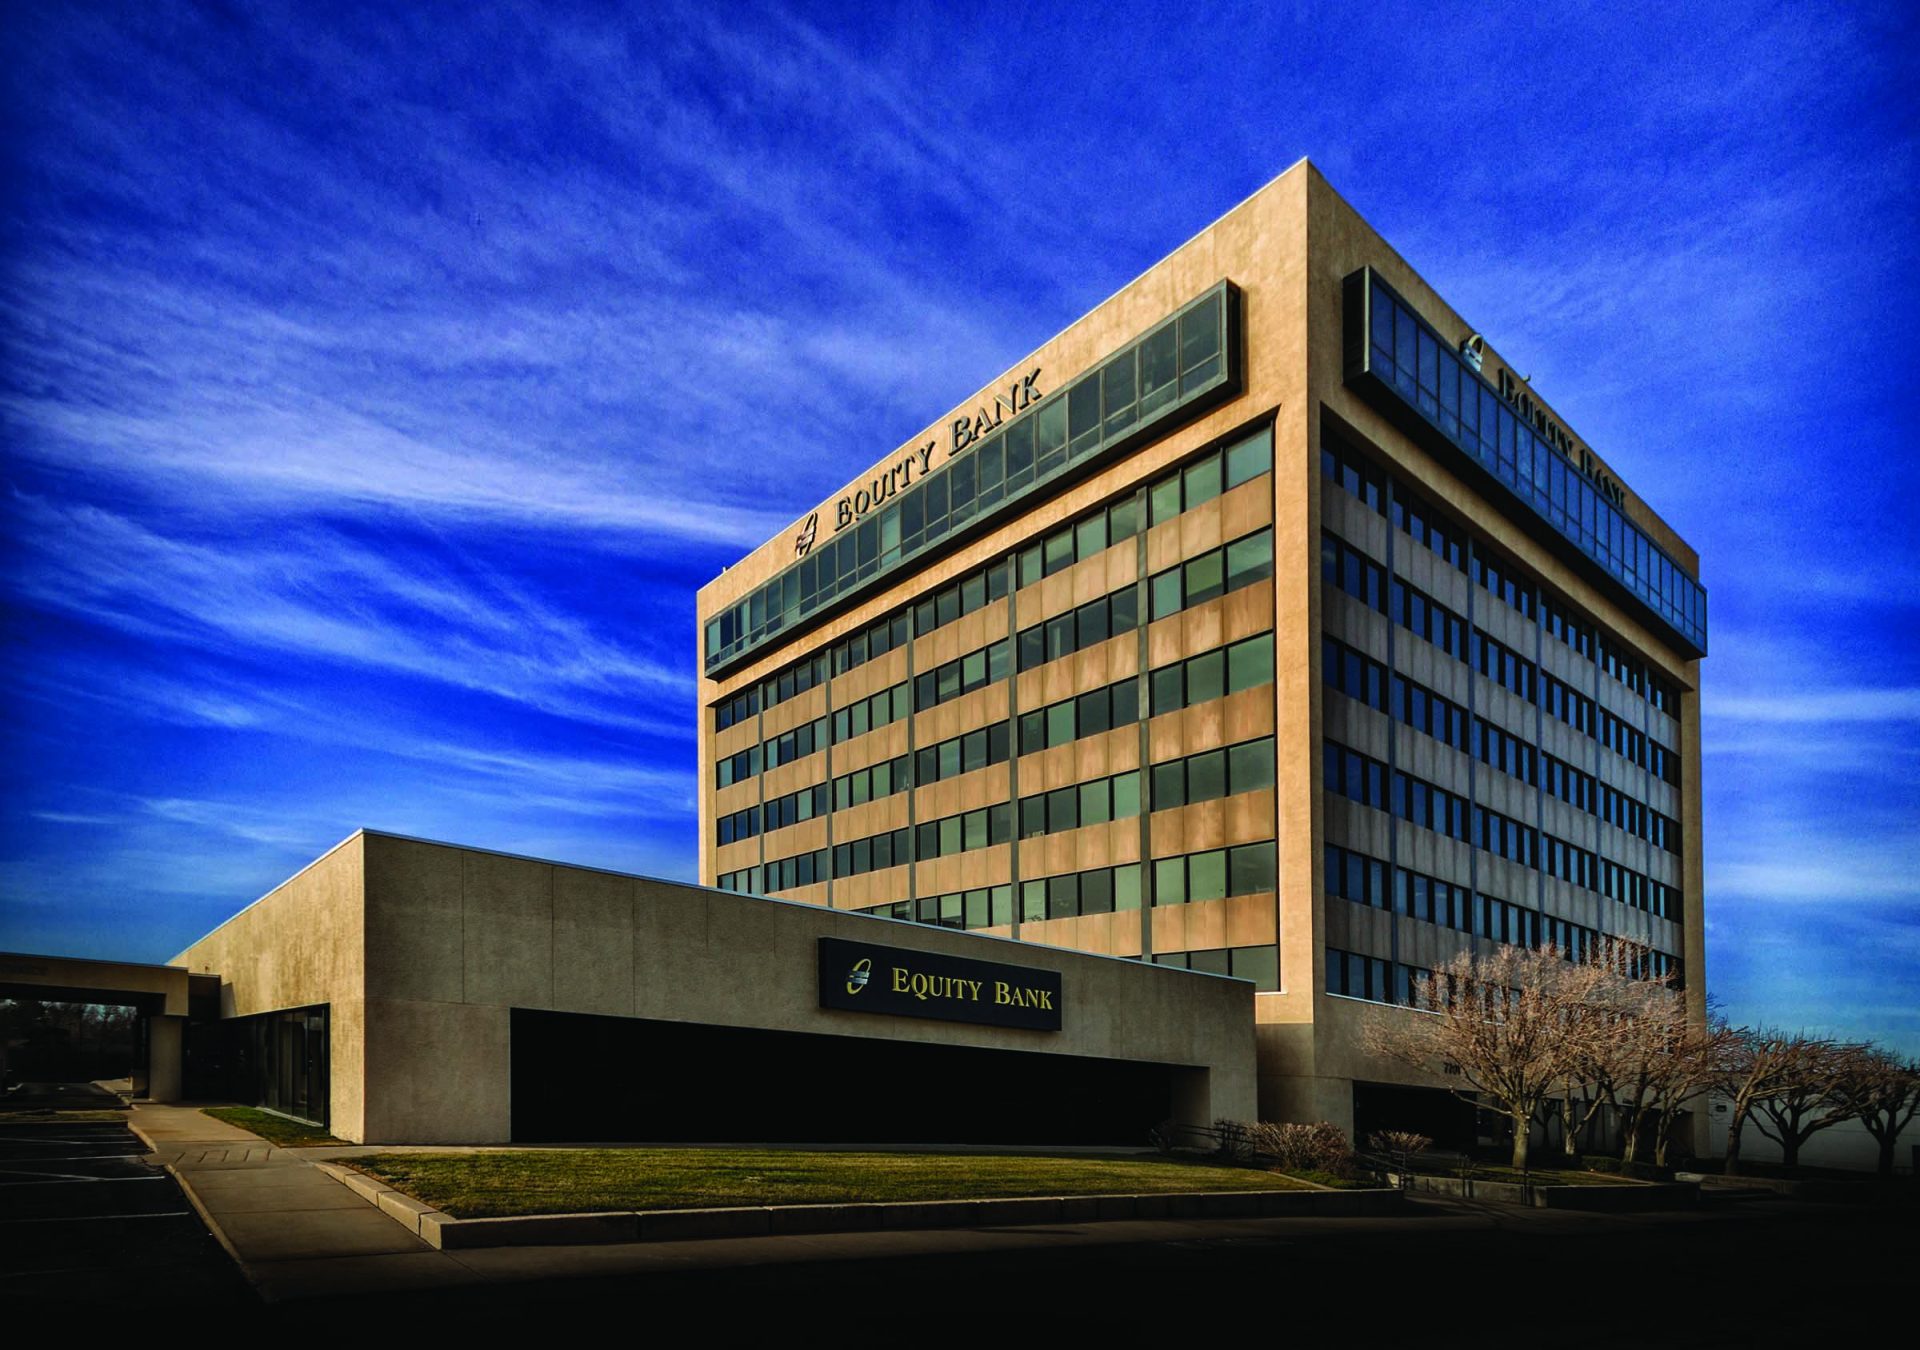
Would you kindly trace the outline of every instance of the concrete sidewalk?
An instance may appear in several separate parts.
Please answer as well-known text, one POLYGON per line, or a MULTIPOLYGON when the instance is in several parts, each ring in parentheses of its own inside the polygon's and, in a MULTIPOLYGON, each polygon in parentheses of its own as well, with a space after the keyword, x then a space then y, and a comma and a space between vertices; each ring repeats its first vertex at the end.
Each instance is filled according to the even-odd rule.
POLYGON ((300 1156, 302 1151, 271 1147, 256 1135, 206 1116, 197 1107, 142 1104, 134 1106, 129 1124, 151 1149, 150 1157, 175 1176, 189 1200, 262 1297, 270 1301, 320 1295, 434 1289, 479 1280, 479 1274, 430 1247, 300 1156))

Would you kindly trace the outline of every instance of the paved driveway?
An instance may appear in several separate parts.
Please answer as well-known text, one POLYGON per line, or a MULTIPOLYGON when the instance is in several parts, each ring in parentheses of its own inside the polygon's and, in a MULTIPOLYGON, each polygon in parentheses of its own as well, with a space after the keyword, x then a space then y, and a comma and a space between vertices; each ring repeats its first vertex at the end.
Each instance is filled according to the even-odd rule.
MULTIPOLYGON (((242 1304, 252 1301, 251 1290, 166 1172, 143 1161, 145 1147, 121 1121, 77 1122, 54 1118, 43 1121, 0 1120, 0 1306, 52 1302, 99 1307, 242 1304)), ((119 1100, 85 1084, 30 1084, 5 1099, 4 1110, 98 1108, 119 1111, 119 1100)))

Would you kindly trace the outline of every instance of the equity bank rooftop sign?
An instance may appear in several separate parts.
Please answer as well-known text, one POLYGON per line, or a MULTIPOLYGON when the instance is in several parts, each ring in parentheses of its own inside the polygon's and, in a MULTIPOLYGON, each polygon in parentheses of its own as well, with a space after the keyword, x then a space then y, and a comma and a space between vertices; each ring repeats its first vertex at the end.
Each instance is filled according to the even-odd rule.
MULTIPOLYGON (((836 533, 847 528, 932 471, 938 440, 930 440, 903 453, 872 479, 840 497, 834 503, 834 529, 836 533)), ((1001 426, 1006 417, 1024 412, 1042 398, 1038 383, 1042 368, 1036 367, 992 397, 991 407, 982 402, 975 412, 952 419, 946 458, 952 458, 1001 426)), ((816 541, 820 513, 810 513, 794 541, 795 556, 805 556, 816 541)))
POLYGON ((823 1008, 1052 1031, 1061 1030, 1062 977, 1058 972, 830 938, 818 939, 818 1003, 823 1008))

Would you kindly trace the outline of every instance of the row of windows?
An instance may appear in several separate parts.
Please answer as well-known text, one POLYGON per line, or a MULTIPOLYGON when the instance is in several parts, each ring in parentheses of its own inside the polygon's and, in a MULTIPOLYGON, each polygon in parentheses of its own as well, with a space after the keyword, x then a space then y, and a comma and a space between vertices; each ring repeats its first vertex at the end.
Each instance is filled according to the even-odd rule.
POLYGON ((1091 512, 1045 536, 1041 542, 1028 546, 1017 555, 1019 585, 1023 588, 1064 570, 1078 562, 1094 557, 1113 545, 1135 536, 1141 530, 1142 500, 1137 494, 1091 512))
POLYGON ((1021 714, 1019 718, 1019 753, 1025 755, 1068 743, 1139 721, 1139 682, 1136 676, 1021 714))
MULTIPOLYGON (((1500 561, 1475 547, 1471 567, 1476 583, 1523 615, 1539 620, 1547 633, 1590 660, 1597 660, 1605 671, 1658 709, 1677 715, 1677 690, 1645 663, 1604 643, 1597 647, 1595 626, 1577 616, 1568 605, 1547 597, 1543 587, 1522 575, 1513 564, 1500 561)), ((1328 437, 1321 456, 1322 472, 1377 513, 1389 515, 1402 531, 1459 570, 1468 570, 1459 528, 1437 522, 1434 511, 1397 482, 1389 494, 1384 473, 1349 447, 1328 437)))
POLYGON ((924 786, 1007 761, 1009 757, 1009 733, 1007 722, 997 721, 986 726, 916 751, 917 783, 924 786))
POLYGON ((716 842, 723 845, 753 837, 765 830, 769 832, 826 814, 828 797, 827 784, 816 784, 720 818, 717 823, 716 842))
POLYGON ((915 711, 922 711, 938 706, 979 688, 1006 679, 1010 671, 1010 644, 1006 638, 939 666, 935 670, 917 675, 915 681, 915 711))
POLYGON ((1141 810, 1141 775, 1137 769, 1120 774, 1022 797, 1019 802, 1019 835, 1024 839, 1137 816, 1141 810))
POLYGON ((903 612, 879 619, 866 628, 835 643, 827 651, 832 671, 835 676, 842 675, 907 644, 910 638, 908 616, 903 612))
POLYGON ((1464 708, 1420 685, 1396 674, 1390 676, 1384 664, 1349 646, 1330 637, 1323 637, 1323 682, 1331 688, 1455 748, 1465 749, 1469 719, 1464 708))
POLYGON ((1273 531, 1268 527, 1206 552, 1149 578, 1150 616, 1156 621, 1272 576, 1273 570, 1273 531))
POLYGON ((1274 682, 1273 634, 1260 634, 1156 669, 1149 674, 1151 715, 1156 716, 1274 682))
POLYGON ((1495 769, 1530 785, 1538 785, 1539 750, 1532 744, 1484 720, 1474 719, 1471 750, 1478 759, 1495 769))
POLYGON ((1431 972, 1329 947, 1324 950, 1327 994, 1377 1002, 1412 1006, 1418 993, 1431 972))
POLYGON ((908 685, 904 681, 832 712, 832 740, 837 744, 903 719, 909 715, 908 685))
POLYGON ((821 652, 804 660, 715 706, 715 730, 723 730, 763 710, 768 710, 826 682, 829 654, 821 652))
POLYGON ((1230 295, 1224 282, 1097 368, 970 445, 960 441, 942 468, 907 486, 884 473, 859 495, 870 500, 895 500, 845 528, 746 598, 709 621, 704 632, 705 667, 711 671, 925 550, 1116 441, 1170 417, 1180 407, 1221 387, 1234 377, 1226 367, 1230 295))
MULTIPOLYGON (((1213 800, 1274 785, 1274 742, 1268 737, 1153 765, 1150 771, 1150 809, 1156 811, 1213 800)), ((1140 771, 1133 771, 1023 797, 1020 802, 1020 832, 1022 839, 1137 816, 1143 808, 1140 771)))
POLYGON ((1205 851, 1179 857, 1154 860, 1154 903, 1156 907, 1272 892, 1277 889, 1277 861, 1273 840, 1230 848, 1205 851))
POLYGON ((1536 666, 1532 661, 1521 656, 1506 645, 1474 628, 1470 632, 1468 665, 1484 676, 1530 703, 1536 702, 1536 666))
POLYGON ((809 756, 828 745, 829 719, 823 716, 778 736, 716 761, 716 787, 723 788, 745 780, 762 772, 809 756))
MULTIPOLYGON (((1193 903, 1235 895, 1271 892, 1276 886, 1274 843, 1269 842, 1157 860, 1153 862, 1157 904, 1193 903)), ((1142 904, 1142 868, 1138 863, 1026 880, 1019 889, 1022 922, 1135 910, 1142 904)), ((870 907, 865 913, 957 927, 992 927, 1010 922, 1011 887, 995 887, 870 907)), ((768 893, 826 879, 826 854, 824 850, 766 866, 768 893)), ((755 868, 728 874, 719 881, 724 890, 759 892, 755 868)), ((906 831, 894 831, 885 847, 897 863, 906 831)), ((859 841, 876 848, 875 840, 859 841)))
POLYGON ((1000 885, 871 906, 861 911, 874 916, 949 928, 974 929, 1010 926, 1013 920, 1013 886, 1000 885))
POLYGON ((1467 841, 1483 850, 1666 917, 1678 916, 1678 893, 1646 876, 1599 858, 1596 854, 1486 808, 1469 806, 1463 798, 1329 740, 1323 744, 1323 782, 1325 789, 1446 836, 1467 841))
POLYGON ((908 757, 901 755, 835 778, 832 785, 834 810, 843 810, 872 801, 885 799, 912 786, 908 757))
POLYGON ((1018 669, 1024 672, 1134 630, 1138 625, 1138 586, 1129 585, 1110 594, 1021 630, 1018 635, 1018 669))
MULTIPOLYGON (((911 636, 922 637, 1006 595, 1017 566, 1020 586, 1028 585, 1137 534, 1141 525, 1142 499, 1138 494, 1091 513, 1024 550, 1014 560, 1004 558, 963 579, 951 583, 911 607, 911 636)), ((714 707, 716 731, 810 689, 825 679, 828 660, 834 675, 841 675, 904 644, 908 637, 908 611, 901 611, 838 643, 821 656, 812 658, 714 707)), ((1147 497, 1157 524, 1271 469, 1271 430, 1264 429, 1230 446, 1207 452, 1148 488, 1147 497)))
POLYGON ((913 627, 915 637, 924 636, 1007 595, 1009 590, 1011 564, 1004 558, 960 580, 951 583, 913 605, 913 627))
POLYGON ((1596 706, 1592 700, 1553 676, 1539 672, 1534 664, 1469 625, 1449 608, 1396 577, 1389 581, 1381 566, 1331 533, 1322 533, 1322 576, 1326 581, 1392 618, 1395 623, 1461 660, 1580 731, 1595 738, 1637 766, 1652 769, 1667 781, 1678 784, 1678 754, 1662 747, 1658 756, 1649 748, 1659 744, 1596 706))
POLYGON ((1198 457, 1148 486, 1149 523, 1158 526, 1270 470, 1272 466, 1272 432, 1268 426, 1221 450, 1198 457))
POLYGON ((1273 787, 1275 779, 1275 742, 1267 737, 1156 764, 1151 767, 1150 804, 1155 812, 1273 787))
POLYGON ((1672 854, 1679 855, 1681 846, 1678 822, 1642 802, 1603 784, 1599 789, 1599 809, 1597 813, 1601 819, 1672 854))
POLYGON ((1588 660, 1595 659, 1596 629, 1577 615, 1570 608, 1548 597, 1542 601, 1542 624, 1545 632, 1588 660))
POLYGON ((1477 548, 1473 552, 1471 573, 1477 583, 1490 594, 1529 619, 1537 619, 1536 602, 1536 591, 1533 583, 1521 579, 1510 564, 1504 564, 1477 548))
POLYGON ((1478 936, 1530 946, 1553 945, 1571 960, 1583 960, 1593 953, 1601 936, 1595 929, 1535 912, 1489 896, 1476 896, 1468 887, 1401 868, 1393 868, 1381 860, 1350 849, 1328 845, 1324 857, 1324 882, 1327 895, 1382 910, 1390 907, 1397 914, 1478 936))
POLYGON ((1154 964, 1224 975, 1252 981, 1257 991, 1270 992, 1279 990, 1278 950, 1275 944, 1177 952, 1154 953, 1152 960, 1154 964))
MULTIPOLYGON (((1154 716, 1273 681, 1272 634, 1264 634, 1161 668, 1150 674, 1154 716)), ((1020 716, 1020 753, 1028 753, 1139 720, 1136 680, 1127 680, 1020 716)), ((933 701, 920 706, 931 707, 1006 676, 1003 666, 1006 644, 1003 640, 918 677, 916 686, 933 701)), ((814 733, 825 718, 773 740, 717 762, 716 785, 726 787, 766 768, 800 758, 825 744, 814 733)), ((832 714, 835 742, 906 716, 904 683, 832 714)), ((923 771, 920 781, 923 785, 951 775, 940 772, 929 778, 923 771)), ((976 765, 1001 762, 1005 754, 976 765)))

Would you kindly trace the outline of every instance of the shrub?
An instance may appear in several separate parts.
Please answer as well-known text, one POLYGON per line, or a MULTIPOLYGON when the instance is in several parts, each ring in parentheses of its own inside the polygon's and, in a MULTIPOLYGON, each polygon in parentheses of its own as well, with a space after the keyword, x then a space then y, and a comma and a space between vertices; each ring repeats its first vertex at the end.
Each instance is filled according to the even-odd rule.
POLYGON ((1253 1152, 1271 1159, 1281 1169, 1287 1171, 1320 1171, 1343 1177, 1350 1174, 1352 1167, 1352 1151, 1344 1131, 1329 1122, 1306 1124, 1259 1122, 1250 1128, 1250 1141, 1253 1152))
POLYGON ((1387 1130, 1375 1132, 1368 1137, 1368 1147, 1373 1151, 1391 1158, 1404 1170, 1409 1167, 1413 1158, 1429 1149, 1433 1142, 1431 1138, 1412 1131, 1387 1130))

